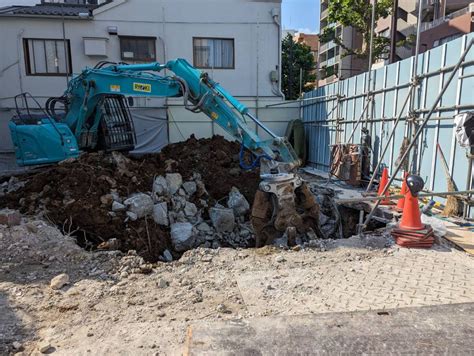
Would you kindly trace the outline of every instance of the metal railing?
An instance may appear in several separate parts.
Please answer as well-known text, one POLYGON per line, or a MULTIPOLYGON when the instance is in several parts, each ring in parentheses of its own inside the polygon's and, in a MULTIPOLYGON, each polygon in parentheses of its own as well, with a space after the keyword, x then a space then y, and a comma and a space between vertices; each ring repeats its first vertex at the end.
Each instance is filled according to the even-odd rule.
MULTIPOLYGON (((474 12, 474 3, 472 3, 466 7, 462 9, 458 10, 443 17, 432 21, 430 22, 425 22, 421 24, 421 32, 423 32, 441 25, 453 19, 461 16, 467 13, 474 12)), ((414 25, 409 27, 404 30, 408 33, 410 33, 410 31, 415 31, 417 26, 416 24, 414 25)))

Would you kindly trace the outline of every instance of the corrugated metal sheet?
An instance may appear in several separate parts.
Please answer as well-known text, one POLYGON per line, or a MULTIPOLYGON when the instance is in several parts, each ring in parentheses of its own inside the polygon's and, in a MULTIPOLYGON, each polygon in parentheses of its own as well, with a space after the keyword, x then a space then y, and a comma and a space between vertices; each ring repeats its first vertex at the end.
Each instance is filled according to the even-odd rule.
MULTIPOLYGON (((465 149, 458 146, 455 140, 453 116, 459 112, 474 111, 474 48, 471 48, 462 66, 452 81, 422 135, 418 144, 420 174, 426 181, 425 187, 434 191, 447 191, 446 179, 436 146, 439 143, 448 161, 451 174, 460 189, 465 189, 468 171, 468 162, 465 149)), ((365 121, 367 114, 363 114, 368 88, 368 72, 348 79, 322 87, 306 94, 302 107, 302 115, 309 138, 309 162, 315 168, 327 171, 330 163, 329 146, 336 143, 347 143, 357 121, 362 116, 365 121)), ((373 148, 373 167, 377 164, 382 150, 394 126, 394 120, 400 112, 408 94, 411 80, 414 57, 372 71, 371 91, 374 95, 374 101, 368 105, 368 127, 372 136, 373 148)), ((417 74, 420 78, 420 84, 417 88, 413 97, 415 114, 421 119, 426 115, 470 40, 474 38, 472 33, 419 55, 417 74)), ((399 154, 401 143, 406 133, 406 120, 410 113, 408 104, 395 133, 394 139, 383 161, 392 171, 395 167, 395 162, 399 154)), ((361 124, 349 142, 360 143, 361 124)))

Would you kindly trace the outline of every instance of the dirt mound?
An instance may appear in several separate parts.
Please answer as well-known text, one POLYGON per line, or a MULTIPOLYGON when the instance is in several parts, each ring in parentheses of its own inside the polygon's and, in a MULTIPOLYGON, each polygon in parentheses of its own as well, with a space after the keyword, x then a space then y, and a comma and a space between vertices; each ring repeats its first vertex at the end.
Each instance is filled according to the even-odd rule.
POLYGON ((180 173, 184 179, 190 179, 196 173, 200 174, 209 194, 209 205, 226 197, 233 186, 237 187, 251 203, 259 181, 258 172, 245 172, 240 169, 238 157, 240 146, 237 142, 229 142, 219 135, 209 139, 197 139, 193 137, 184 142, 169 145, 160 153, 133 158, 119 155, 100 153, 85 154, 76 160, 63 163, 27 177, 25 186, 15 192, 10 193, 0 199, 0 207, 18 208, 22 213, 31 214, 43 213, 45 217, 61 227, 63 231, 74 235, 80 244, 87 248, 94 248, 100 243, 114 238, 120 241, 120 249, 125 251, 133 249, 150 261, 156 261, 163 251, 170 248, 169 228, 157 225, 151 218, 132 221, 126 219, 125 212, 111 212, 111 191, 121 196, 127 197, 135 193, 151 191, 155 177, 167 173, 180 173))

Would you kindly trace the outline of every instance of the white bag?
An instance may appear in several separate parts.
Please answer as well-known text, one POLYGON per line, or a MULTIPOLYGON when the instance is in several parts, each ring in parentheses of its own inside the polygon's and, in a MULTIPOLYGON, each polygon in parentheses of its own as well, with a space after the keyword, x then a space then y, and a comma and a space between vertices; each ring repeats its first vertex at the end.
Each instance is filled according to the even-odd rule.
POLYGON ((461 147, 467 148, 470 147, 469 137, 466 131, 465 127, 465 123, 466 123, 471 120, 474 120, 474 113, 472 112, 466 112, 458 114, 454 118, 455 127, 456 133, 456 137, 457 141, 461 147))

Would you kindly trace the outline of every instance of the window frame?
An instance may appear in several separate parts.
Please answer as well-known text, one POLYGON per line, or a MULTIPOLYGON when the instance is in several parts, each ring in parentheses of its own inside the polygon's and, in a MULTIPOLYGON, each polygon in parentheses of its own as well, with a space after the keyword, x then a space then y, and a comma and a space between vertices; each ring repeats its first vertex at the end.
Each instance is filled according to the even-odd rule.
POLYGON ((120 56, 121 60, 126 61, 140 62, 144 62, 157 61, 157 48, 156 44, 157 38, 156 36, 136 36, 120 35, 119 38, 119 44, 120 56), (133 39, 138 40, 136 39, 152 40, 153 44, 153 46, 154 58, 149 59, 139 58, 124 58, 123 56, 122 43, 122 39, 133 39))
POLYGON ((23 49, 25 64, 25 72, 27 76, 35 76, 58 77, 65 77, 73 75, 72 66, 72 60, 70 40, 69 39, 55 38, 23 38, 23 49), (66 66, 67 72, 61 73, 50 73, 46 72, 38 73, 37 72, 33 73, 31 66, 33 62, 31 61, 29 49, 29 41, 43 41, 44 43, 47 41, 57 41, 64 42, 67 46, 67 59, 66 66))
POLYGON ((193 36, 192 40, 193 60, 193 65, 194 67, 199 69, 224 70, 235 70, 236 66, 235 47, 235 38, 213 37, 201 37, 193 36), (232 62, 232 67, 211 67, 199 66, 196 64, 195 47, 194 42, 195 44, 195 40, 231 40, 233 44, 232 49, 233 49, 232 54, 233 64, 232 62))

